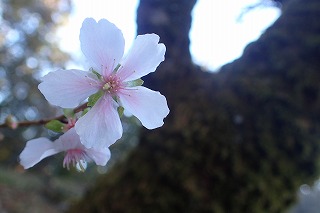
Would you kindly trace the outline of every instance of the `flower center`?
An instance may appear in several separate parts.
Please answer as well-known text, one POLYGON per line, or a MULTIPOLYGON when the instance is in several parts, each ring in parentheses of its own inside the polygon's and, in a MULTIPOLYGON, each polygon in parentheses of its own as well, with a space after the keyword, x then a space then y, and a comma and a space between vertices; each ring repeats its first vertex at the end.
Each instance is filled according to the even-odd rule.
POLYGON ((76 166, 80 168, 80 171, 84 171, 86 168, 87 155, 86 154, 84 150, 78 149, 71 149, 67 151, 63 161, 63 165, 64 169, 66 167, 69 171, 70 167, 70 164, 75 167, 76 166))
POLYGON ((113 75, 110 75, 106 80, 105 78, 105 83, 102 88, 105 91, 111 94, 113 94, 117 92, 120 88, 121 84, 120 79, 113 75))

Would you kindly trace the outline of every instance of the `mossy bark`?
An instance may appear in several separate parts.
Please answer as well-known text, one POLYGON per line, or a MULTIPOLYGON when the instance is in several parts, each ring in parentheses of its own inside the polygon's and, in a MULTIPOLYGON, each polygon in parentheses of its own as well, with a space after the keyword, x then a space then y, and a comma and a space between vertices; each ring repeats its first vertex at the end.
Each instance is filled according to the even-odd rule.
POLYGON ((260 212, 283 212, 295 199, 296 191, 301 184, 312 181, 318 173, 320 104, 319 93, 320 83, 320 2, 316 0, 287 0, 283 8, 283 14, 257 41, 249 45, 241 58, 224 66, 219 73, 203 72, 199 67, 192 65, 188 48, 189 42, 187 35, 191 21, 190 13, 195 1, 179 0, 142 0, 138 12, 138 33, 157 32, 168 48, 167 59, 156 72, 145 78, 146 86, 162 92, 167 98, 171 111, 163 127, 151 131, 142 129, 140 143, 125 161, 113 168, 111 172, 101 178, 82 200, 71 208, 70 212, 211 212, 219 213, 260 212))

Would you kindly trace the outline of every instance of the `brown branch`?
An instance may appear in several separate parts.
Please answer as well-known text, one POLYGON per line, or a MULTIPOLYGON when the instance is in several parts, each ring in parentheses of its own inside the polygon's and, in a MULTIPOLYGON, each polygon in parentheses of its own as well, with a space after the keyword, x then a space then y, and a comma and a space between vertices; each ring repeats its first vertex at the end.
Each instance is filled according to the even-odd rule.
MULTIPOLYGON (((63 122, 66 117, 63 115, 62 115, 49 119, 44 119, 33 121, 21 121, 16 123, 17 125, 17 127, 24 127, 34 125, 44 125, 49 122, 53 120, 58 120, 63 122)), ((87 102, 83 104, 74 109, 73 112, 76 113, 82 111, 86 108, 87 108, 87 102)), ((4 124, 0 124, 0 128, 12 128, 6 123, 2 123, 4 124)))

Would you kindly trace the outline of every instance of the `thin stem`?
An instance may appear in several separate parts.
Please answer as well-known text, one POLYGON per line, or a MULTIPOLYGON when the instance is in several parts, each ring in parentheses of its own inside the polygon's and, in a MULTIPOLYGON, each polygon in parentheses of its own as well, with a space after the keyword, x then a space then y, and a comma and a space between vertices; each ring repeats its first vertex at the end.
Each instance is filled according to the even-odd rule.
MULTIPOLYGON (((49 119, 44 119, 33 121, 25 121, 17 122, 17 127, 23 127, 35 125, 43 125, 53 120, 58 120, 63 122, 66 117, 63 115, 62 115, 49 119)), ((82 111, 86 108, 87 108, 87 102, 83 104, 74 109, 73 112, 76 113, 82 111)), ((0 124, 0 128, 10 128, 10 126, 6 123, 2 123, 4 124, 0 124)))

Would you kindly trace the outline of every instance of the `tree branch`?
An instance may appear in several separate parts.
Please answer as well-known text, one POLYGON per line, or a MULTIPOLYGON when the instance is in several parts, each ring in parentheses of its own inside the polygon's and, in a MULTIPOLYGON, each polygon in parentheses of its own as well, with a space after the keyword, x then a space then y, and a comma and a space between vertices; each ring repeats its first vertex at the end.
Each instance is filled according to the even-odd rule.
MULTIPOLYGON (((53 120, 58 120, 63 122, 66 117, 64 116, 66 115, 62 115, 49 119, 44 119, 33 121, 21 121, 16 123, 17 125, 17 127, 23 127, 35 125, 44 125, 49 122, 53 120)), ((76 113, 82 111, 86 108, 88 107, 87 102, 83 104, 74 109, 73 112, 76 113)), ((0 124, 0 128, 13 128, 7 123, 2 123, 4 124, 0 124)))

